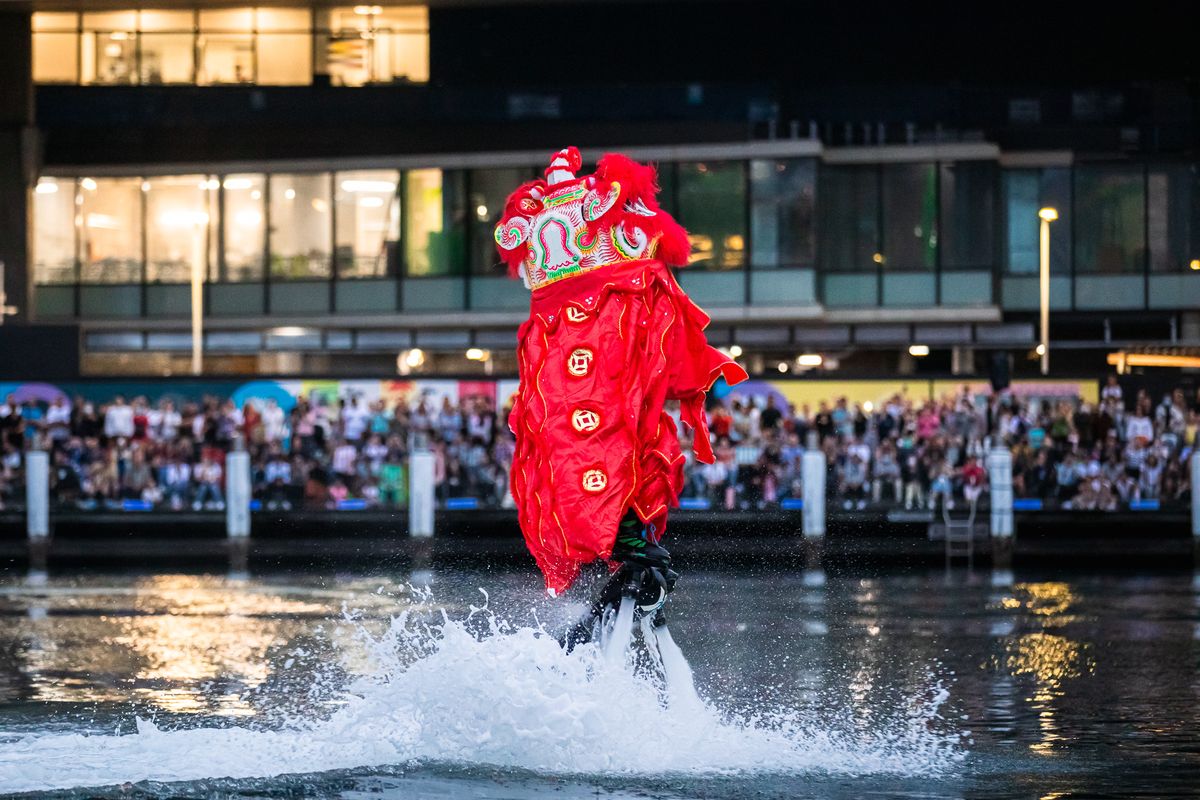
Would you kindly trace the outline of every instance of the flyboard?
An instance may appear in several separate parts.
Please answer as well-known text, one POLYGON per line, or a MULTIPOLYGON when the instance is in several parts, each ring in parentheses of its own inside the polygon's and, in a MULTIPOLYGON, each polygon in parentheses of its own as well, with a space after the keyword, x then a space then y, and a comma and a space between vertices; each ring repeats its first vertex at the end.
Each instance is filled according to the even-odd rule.
MULTIPOLYGON (((568 653, 577 646, 595 640, 607 625, 619 630, 624 616, 643 621, 645 631, 657 640, 660 630, 666 630, 667 620, 664 606, 668 594, 673 590, 679 574, 670 567, 670 558, 662 558, 630 560, 623 562, 602 585, 583 616, 560 635, 559 640, 568 653)), ((667 552, 662 547, 657 547, 663 554, 667 552)))

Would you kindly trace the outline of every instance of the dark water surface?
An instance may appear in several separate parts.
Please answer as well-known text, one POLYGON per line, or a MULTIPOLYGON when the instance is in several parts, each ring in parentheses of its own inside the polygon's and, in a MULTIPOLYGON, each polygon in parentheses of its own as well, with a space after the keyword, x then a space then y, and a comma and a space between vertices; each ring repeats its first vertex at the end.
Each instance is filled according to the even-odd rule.
MULTIPOLYGON (((688 572, 670 603, 672 632, 692 665, 700 694, 724 717, 743 720, 785 709, 793 740, 810 743, 807 756, 766 738, 733 736, 706 765, 692 765, 683 732, 640 711, 622 719, 619 683, 612 691, 613 716, 588 710, 570 718, 577 736, 591 736, 584 757, 562 756, 577 768, 554 767, 539 720, 554 730, 562 702, 539 704, 527 681, 569 682, 560 665, 524 661, 519 647, 472 650, 469 642, 423 675, 415 667, 428 653, 401 640, 404 657, 379 667, 391 616, 409 606, 411 574, 0 575, 0 794, 41 789, 51 796, 513 797, 908 797, 1021 798, 1198 796, 1200 790, 1200 579, 1184 573, 1132 577, 941 571, 874 576, 738 569, 688 572), (416 756, 393 763, 372 761, 399 726, 416 756), (415 692, 429 715, 388 716, 415 692), (370 702, 344 723, 347 686, 370 702), (353 688, 355 675, 387 673, 376 689, 353 688), (291 729, 333 718, 316 733, 291 729), (747 769, 757 750, 764 762, 747 769)), ((558 624, 564 605, 541 599, 535 577, 524 570, 419 574, 451 619, 463 619, 488 589, 490 611, 517 624, 558 624)))

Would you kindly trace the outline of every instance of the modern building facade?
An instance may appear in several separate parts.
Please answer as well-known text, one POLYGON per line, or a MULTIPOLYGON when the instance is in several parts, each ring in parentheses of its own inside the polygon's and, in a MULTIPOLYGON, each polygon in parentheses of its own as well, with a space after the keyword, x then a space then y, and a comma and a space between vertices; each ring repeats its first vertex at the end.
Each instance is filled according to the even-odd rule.
MULTIPOLYGON (((714 317, 713 339, 742 349, 755 370, 798 369, 796 355, 821 354, 824 370, 980 372, 1006 353, 1017 371, 1031 370, 1039 296, 1039 208, 1057 208, 1050 249, 1052 328, 1057 370, 1096 370, 1114 350, 1200 348, 1200 217, 1195 75, 1173 73, 1136 84, 1023 85, 899 83, 891 94, 863 81, 834 92, 811 77, 790 82, 739 73, 734 83, 660 79, 559 81, 524 77, 519 52, 488 52, 482 27, 499 33, 545 14, 584 27, 608 6, 383 6, 179 4, 137 8, 88 2, 34 5, 0 15, 8 65, 26 77, 6 92, 0 190, 6 200, 5 287, 18 324, 77 328, 82 369, 90 374, 186 373, 192 345, 193 280, 202 285, 205 371, 286 374, 511 371, 512 337, 528 303, 526 290, 503 274, 491 236, 507 191, 540 172, 551 149, 577 143, 589 159, 616 147, 659 166, 664 203, 691 232, 694 254, 680 281, 714 317), (908 356, 912 343, 931 348, 927 363, 908 356)), ((716 17, 734 7, 716 3, 651 6, 650 14, 716 17)), ((698 76, 713 67, 694 56, 698 76)))

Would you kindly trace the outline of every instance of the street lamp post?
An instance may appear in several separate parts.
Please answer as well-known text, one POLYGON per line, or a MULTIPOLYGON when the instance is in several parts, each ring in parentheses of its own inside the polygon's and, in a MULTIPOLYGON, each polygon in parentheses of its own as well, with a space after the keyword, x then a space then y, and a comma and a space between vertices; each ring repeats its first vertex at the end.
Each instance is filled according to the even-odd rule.
POLYGON ((1057 209, 1050 207, 1045 207, 1039 210, 1040 226, 1040 268, 1039 273, 1040 305, 1040 370, 1042 375, 1049 374, 1049 332, 1050 286, 1049 251, 1050 235, 1050 223, 1058 219, 1057 209))
POLYGON ((191 298, 191 326, 192 340, 191 373, 199 377, 203 372, 203 287, 204 277, 203 246, 202 241, 208 221, 206 217, 201 225, 198 219, 193 229, 193 251, 190 280, 191 298))

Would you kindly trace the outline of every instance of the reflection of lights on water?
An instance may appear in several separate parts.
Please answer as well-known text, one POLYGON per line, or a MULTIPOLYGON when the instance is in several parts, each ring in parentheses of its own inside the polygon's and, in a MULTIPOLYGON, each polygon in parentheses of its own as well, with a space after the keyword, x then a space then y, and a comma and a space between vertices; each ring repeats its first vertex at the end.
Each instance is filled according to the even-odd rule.
MULTIPOLYGON (((1062 695, 1065 681, 1095 672, 1095 660, 1089 655, 1090 644, 1073 641, 1061 635, 1042 631, 1025 634, 1007 641, 1004 654, 995 666, 1013 676, 1031 676, 1035 682, 1034 692, 1027 700, 1036 711, 1041 738, 1029 746, 1032 751, 1043 755, 1052 754, 1064 737, 1059 731, 1054 700, 1062 695)), ((1000 598, 998 606, 1007 611, 1027 610, 1034 620, 1045 626, 1060 626, 1077 618, 1067 613, 1078 599, 1066 582, 1015 583, 1012 588, 1013 595, 1000 598)))
MULTIPOLYGON (((97 590, 85 586, 13 587, 6 593, 10 599, 26 598, 25 617, 19 618, 17 636, 30 644, 21 655, 21 671, 29 677, 30 699, 41 702, 136 702, 171 712, 204 712, 224 716, 244 716, 259 713, 244 694, 278 673, 274 654, 311 626, 303 617, 336 618, 345 593, 302 589, 304 597, 287 596, 293 587, 268 587, 207 577, 168 575, 141 580, 128 587, 97 590)), ((353 640, 334 629, 335 645, 349 659, 362 659, 353 640)), ((390 608, 392 600, 380 595, 377 602, 390 608)))
POLYGON ((1042 624, 1051 625, 1059 625, 1074 621, 1077 617, 1064 615, 1078 600, 1068 583, 1062 582, 1041 582, 1039 583, 1020 583, 1013 585, 1013 595, 1001 597, 998 601, 999 606, 1006 610, 1015 610, 1024 608, 1037 617, 1042 624))
POLYGON ((1058 731, 1054 700, 1062 695, 1064 681, 1094 672, 1095 663, 1088 653, 1089 645, 1072 641, 1060 635, 1039 632, 1024 635, 1008 643, 1001 667, 1014 676, 1028 675, 1034 678, 1036 687, 1029 701, 1037 712, 1041 739, 1029 746, 1031 750, 1040 754, 1050 754, 1064 738, 1058 731))

